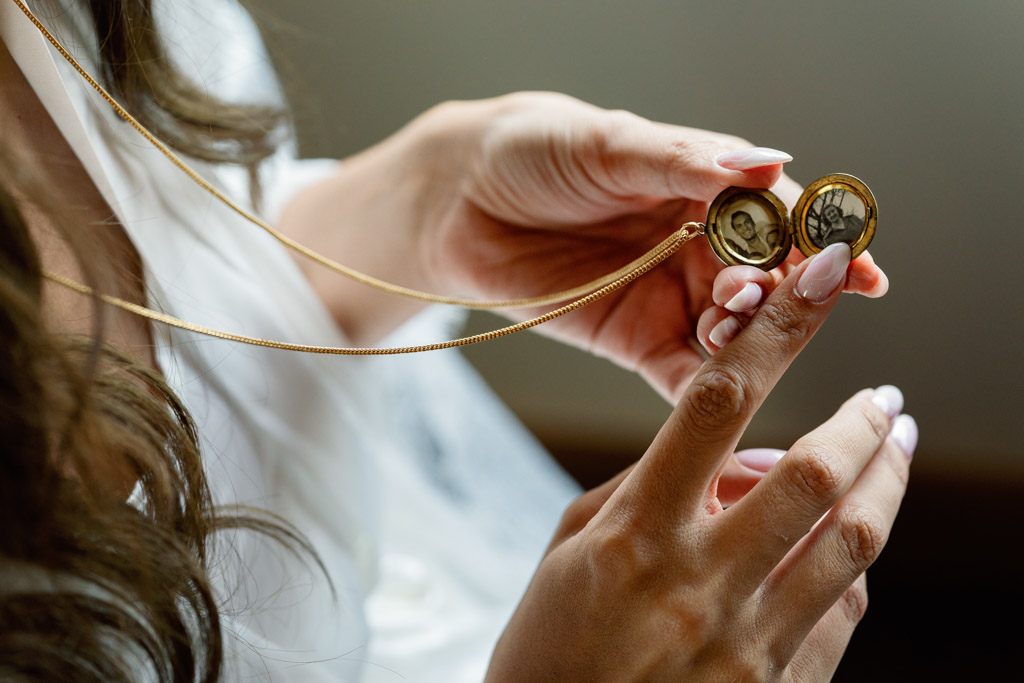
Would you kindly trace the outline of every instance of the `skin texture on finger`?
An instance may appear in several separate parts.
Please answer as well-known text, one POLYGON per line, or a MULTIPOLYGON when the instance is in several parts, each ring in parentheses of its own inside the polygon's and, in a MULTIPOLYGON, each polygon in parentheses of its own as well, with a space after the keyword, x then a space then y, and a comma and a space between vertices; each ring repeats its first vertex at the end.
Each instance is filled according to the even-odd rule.
POLYGON ((729 544, 741 543, 750 548, 742 565, 729 568, 733 581, 753 591, 810 529, 854 484, 885 441, 890 427, 889 417, 870 400, 875 390, 864 390, 846 402, 828 421, 799 440, 747 497, 716 520, 716 536, 729 544))
POLYGON ((795 649, 800 640, 794 639, 812 628, 817 620, 876 559, 885 546, 905 492, 909 473, 909 459, 892 440, 887 440, 846 495, 831 509, 826 517, 794 548, 768 577, 760 597, 760 608, 765 616, 762 622, 764 636, 779 640, 783 648, 795 649))
POLYGON ((707 492, 725 460, 732 452, 744 428, 778 379, 825 319, 839 295, 839 284, 821 301, 806 300, 795 291, 800 276, 814 260, 797 268, 758 311, 745 329, 725 348, 705 363, 690 384, 676 408, 635 470, 620 489, 627 505, 653 509, 674 520, 690 516, 707 505, 707 492))
MULTIPOLYGON (((585 527, 634 468, 635 464, 628 467, 609 480, 577 497, 566 510, 555 533, 551 544, 545 554, 585 527)), ((734 459, 730 459, 726 464, 718 483, 718 496, 724 506, 733 505, 750 491, 763 477, 765 472, 743 466, 734 459)))
POLYGON ((702 130, 656 123, 624 111, 608 111, 558 93, 518 93, 475 104, 485 110, 488 127, 480 141, 474 181, 467 186, 469 200, 491 215, 523 225, 541 222, 565 226, 646 210, 666 200, 683 199, 704 204, 728 186, 768 187, 781 177, 781 163, 740 172, 722 168, 714 160, 725 151, 750 145, 738 138, 702 130), (534 208, 522 200, 541 198, 534 208), (558 196, 559 202, 547 202, 542 198, 558 196))
POLYGON ((792 683, 807 683, 830 680, 836 671, 855 629, 863 617, 868 605, 866 575, 862 574, 815 625, 791 658, 782 679, 792 683))
POLYGON ((718 163, 718 158, 729 152, 751 147, 745 140, 708 131, 665 124, 656 124, 636 115, 616 112, 614 117, 608 119, 600 152, 601 164, 607 171, 607 178, 622 194, 638 194, 661 199, 688 198, 708 203, 726 187, 767 188, 777 184, 782 176, 782 163, 772 163, 742 171, 727 169, 718 163))
POLYGON ((635 464, 628 467, 609 480, 598 486, 583 493, 572 502, 563 514, 552 540, 544 554, 546 555, 563 542, 583 529, 604 505, 617 488, 633 469, 635 464))

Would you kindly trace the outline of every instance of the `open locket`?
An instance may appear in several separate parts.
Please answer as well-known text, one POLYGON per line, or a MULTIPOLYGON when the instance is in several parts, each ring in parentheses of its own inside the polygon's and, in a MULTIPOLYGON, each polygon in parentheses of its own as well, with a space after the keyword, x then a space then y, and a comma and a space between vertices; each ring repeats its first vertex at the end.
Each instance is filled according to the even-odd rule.
POLYGON ((781 200, 769 190, 730 187, 720 193, 710 205, 706 223, 706 232, 713 251, 728 265, 749 265, 768 270, 780 265, 786 258, 794 243, 804 255, 810 257, 836 241, 850 244, 853 259, 859 256, 867 247, 874 235, 877 221, 877 205, 869 188, 861 180, 846 174, 829 174, 810 184, 800 197, 790 216, 781 200))

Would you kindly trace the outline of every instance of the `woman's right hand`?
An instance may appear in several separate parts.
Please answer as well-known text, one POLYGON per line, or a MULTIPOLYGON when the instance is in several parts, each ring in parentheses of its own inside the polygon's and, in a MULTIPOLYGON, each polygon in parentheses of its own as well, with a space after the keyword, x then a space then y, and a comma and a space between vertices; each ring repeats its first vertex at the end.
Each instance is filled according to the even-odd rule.
POLYGON ((828 680, 867 604, 863 574, 883 547, 904 493, 916 430, 910 417, 897 417, 903 401, 892 388, 857 392, 829 421, 800 439, 752 490, 726 510, 715 492, 719 477, 747 423, 776 381, 823 321, 839 295, 849 261, 849 248, 837 244, 794 269, 733 339, 702 367, 649 450, 632 470, 581 497, 566 514, 554 540, 494 652, 488 676, 490 681, 775 680, 828 680))

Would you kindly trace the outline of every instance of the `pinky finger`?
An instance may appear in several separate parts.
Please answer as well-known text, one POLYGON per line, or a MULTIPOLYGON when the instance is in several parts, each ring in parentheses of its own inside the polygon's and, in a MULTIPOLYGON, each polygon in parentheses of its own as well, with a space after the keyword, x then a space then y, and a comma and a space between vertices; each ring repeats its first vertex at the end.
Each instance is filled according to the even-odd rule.
POLYGON ((784 680, 794 683, 831 680, 848 645, 853 632, 865 614, 868 602, 865 574, 861 574, 858 578, 815 625, 788 664, 784 680))

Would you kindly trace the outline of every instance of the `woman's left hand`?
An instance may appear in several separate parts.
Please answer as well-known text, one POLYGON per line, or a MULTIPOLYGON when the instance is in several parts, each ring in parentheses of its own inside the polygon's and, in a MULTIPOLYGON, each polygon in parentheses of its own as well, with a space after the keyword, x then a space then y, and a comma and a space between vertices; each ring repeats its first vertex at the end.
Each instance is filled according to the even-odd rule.
MULTIPOLYGON (((295 236, 345 263, 381 278, 426 291, 478 299, 531 297, 571 288, 618 269, 660 242, 686 221, 704 221, 709 202, 726 187, 770 188, 791 204, 801 188, 781 173, 786 155, 753 147, 744 140, 717 133, 651 122, 627 112, 603 110, 566 96, 548 93, 520 93, 490 100, 446 103, 428 111, 386 141, 343 164, 332 186, 320 194, 319 210, 306 212, 307 233, 295 236), (332 231, 308 232, 317 216, 334 215, 338 224, 332 231)), ((693 347, 700 315, 714 305, 713 282, 723 266, 702 238, 686 244, 680 252, 627 287, 537 330, 636 370, 670 401, 678 398, 702 360, 693 347)), ((374 341, 419 308, 419 304, 360 289, 310 269, 308 273, 347 331, 359 341, 374 341)), ((866 253, 851 268, 846 290, 879 297, 886 290, 886 278, 866 253)), ((803 257, 794 249, 787 263, 768 276, 764 295, 803 257)), ((508 314, 521 319, 539 312, 519 309, 508 314)))

